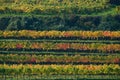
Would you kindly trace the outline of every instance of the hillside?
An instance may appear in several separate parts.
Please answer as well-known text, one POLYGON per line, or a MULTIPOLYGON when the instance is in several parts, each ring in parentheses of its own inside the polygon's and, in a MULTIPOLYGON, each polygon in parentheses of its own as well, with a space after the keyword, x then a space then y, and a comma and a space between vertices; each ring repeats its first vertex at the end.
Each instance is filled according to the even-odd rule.
POLYGON ((120 0, 0 0, 0 80, 70 80, 91 80, 89 79, 98 80, 120 80, 120 0))

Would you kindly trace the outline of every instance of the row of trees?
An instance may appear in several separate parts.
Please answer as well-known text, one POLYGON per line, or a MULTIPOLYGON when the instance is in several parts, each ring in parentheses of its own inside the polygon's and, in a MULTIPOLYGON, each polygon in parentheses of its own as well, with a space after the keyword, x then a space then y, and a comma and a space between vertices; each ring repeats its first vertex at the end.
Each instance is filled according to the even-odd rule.
POLYGON ((63 16, 49 16, 51 17, 47 16, 15 16, 11 17, 7 16, 0 17, 0 30, 61 30, 59 31, 68 30, 108 30, 112 31, 116 30, 120 30, 120 15, 116 15, 114 16, 110 15, 101 17, 102 16, 83 16, 71 15, 67 15, 67 14, 63 16))
POLYGON ((112 74, 110 75, 119 75, 120 73, 120 66, 118 65, 113 65, 115 64, 111 65, 21 65, 23 64, 19 65, 9 65, 3 64, 5 65, 0 65, 0 74, 12 74, 10 75, 19 74, 17 75, 24 74, 32 74, 47 75, 75 75, 73 74, 82 75, 90 75, 94 74, 98 75, 101 74, 105 75, 104 74, 108 75, 112 74))
POLYGON ((55 30, 51 31, 36 31, 26 30, 22 30, 20 31, 0 31, 0 37, 5 38, 21 38, 21 39, 23 38, 40 39, 38 38, 51 39, 49 38, 54 39, 58 39, 62 38, 66 39, 67 37, 67 39, 71 38, 86 39, 97 39, 101 38, 99 39, 104 39, 104 40, 108 38, 109 40, 112 39, 110 40, 115 39, 119 39, 120 37, 120 31, 53 31, 55 30))
POLYGON ((27 54, 21 54, 23 53, 19 54, 15 54, 16 53, 12 54, 6 54, 8 55, 4 54, 0 54, 0 62, 3 63, 16 63, 18 64, 27 63, 25 64, 30 63, 38 63, 36 64, 40 63, 44 63, 42 64, 46 63, 50 64, 51 63, 59 64, 60 63, 64 64, 73 63, 107 63, 105 64, 110 63, 120 63, 120 55, 110 55, 106 56, 96 55, 97 56, 93 55, 85 55, 87 56, 75 55, 71 56, 67 55, 58 55, 60 56, 56 55, 38 55, 32 54, 34 55, 30 54, 31 55, 27 54))
POLYGON ((24 41, 20 42, 22 41, 14 42, 6 42, 2 41, 4 42, 0 42, 1 46, 0 44, 0 49, 5 50, 3 49, 8 50, 12 49, 17 50, 22 50, 20 49, 25 50, 40 50, 51 51, 51 50, 55 51, 53 50, 58 51, 60 50, 65 51, 69 50, 78 51, 84 51, 95 52, 93 51, 100 52, 111 52, 109 53, 114 52, 120 52, 120 45, 118 44, 112 44, 96 43, 92 43, 88 44, 82 43, 62 43, 46 42, 36 42, 24 41))

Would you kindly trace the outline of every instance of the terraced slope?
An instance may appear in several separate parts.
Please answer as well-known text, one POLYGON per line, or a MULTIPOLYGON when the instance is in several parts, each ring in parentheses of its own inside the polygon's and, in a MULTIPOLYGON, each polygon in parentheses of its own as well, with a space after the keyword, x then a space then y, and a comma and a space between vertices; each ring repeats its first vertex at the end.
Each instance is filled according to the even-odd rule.
POLYGON ((97 79, 104 80, 102 79, 112 80, 117 79, 115 80, 120 80, 120 0, 0 0, 0 80, 29 80, 52 79, 81 79, 97 79))

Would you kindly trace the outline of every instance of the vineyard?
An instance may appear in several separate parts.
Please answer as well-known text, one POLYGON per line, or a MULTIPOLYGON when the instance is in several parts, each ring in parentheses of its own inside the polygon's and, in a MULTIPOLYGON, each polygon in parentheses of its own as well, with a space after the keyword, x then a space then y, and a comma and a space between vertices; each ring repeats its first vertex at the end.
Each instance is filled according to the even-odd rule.
MULTIPOLYGON (((35 75, 40 79, 45 78, 46 75, 52 76, 56 76, 54 77, 48 77, 48 79, 66 79, 74 79, 78 78, 82 79, 81 75, 86 75, 88 76, 83 78, 89 79, 89 75, 90 75, 94 77, 96 79, 102 79, 97 77, 98 76, 106 75, 105 79, 118 79, 120 74, 120 65, 119 67, 120 61, 120 40, 119 42, 120 36, 120 32, 118 31, 39 31, 24 30, 20 31, 0 31, 0 60, 0 74, 6 74, 10 74, 10 76, 15 76, 16 74, 18 78, 24 74, 27 76, 31 75, 36 78, 35 75), (63 75, 63 78, 61 78, 57 75, 63 75), (110 75, 114 77, 106 77, 110 75), (118 75, 119 76, 114 76, 114 75, 118 75), (66 78, 65 77, 66 74, 66 78)), ((9 78, 9 75, 5 78, 9 78)), ((1 76, 2 79, 5 76, 1 76)))
POLYGON ((76 80, 80 79, 85 80, 93 79, 93 80, 97 79, 102 80, 106 79, 107 80, 120 80, 120 0, 0 0, 0 80, 46 80, 44 79, 51 80, 69 80, 67 79, 76 80))

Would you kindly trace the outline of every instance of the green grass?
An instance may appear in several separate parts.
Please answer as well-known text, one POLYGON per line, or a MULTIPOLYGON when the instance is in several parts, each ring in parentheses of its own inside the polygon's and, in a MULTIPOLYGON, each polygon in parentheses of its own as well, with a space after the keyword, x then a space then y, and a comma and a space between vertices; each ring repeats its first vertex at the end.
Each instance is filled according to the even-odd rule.
POLYGON ((46 51, 0 51, 0 54, 32 54, 45 55, 78 55, 76 54, 81 55, 119 55, 120 53, 103 53, 105 52, 101 53, 97 53, 93 52, 95 53, 91 52, 87 53, 89 52, 58 52, 50 51, 52 52, 46 51))
POLYGON ((44 80, 48 79, 53 80, 57 80, 55 79, 60 80, 70 79, 74 80, 72 79, 78 80, 76 79, 84 80, 89 79, 87 80, 92 79, 96 80, 95 79, 99 80, 97 79, 102 80, 104 79, 109 80, 116 80, 120 79, 120 76, 118 75, 56 75, 48 76, 50 75, 45 76, 37 75, 26 75, 22 76, 24 75, 20 75, 16 76, 18 75, 14 76, 9 76, 11 75, 5 76, 3 74, 4 78, 0 78, 0 79, 11 80, 22 80, 20 79, 25 80, 44 80))
POLYGON ((37 42, 53 42, 58 43, 62 42, 69 43, 104 43, 115 44, 119 44, 120 42, 120 41, 116 40, 62 40, 64 39, 61 40, 57 39, 59 40, 50 39, 52 40, 42 39, 29 40, 25 40, 13 39, 0 39, 0 42, 4 41, 7 42, 12 42, 23 41, 24 43, 24 41, 37 42))

